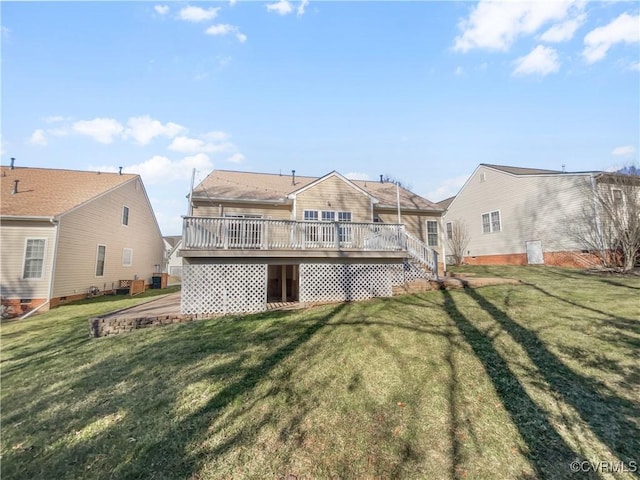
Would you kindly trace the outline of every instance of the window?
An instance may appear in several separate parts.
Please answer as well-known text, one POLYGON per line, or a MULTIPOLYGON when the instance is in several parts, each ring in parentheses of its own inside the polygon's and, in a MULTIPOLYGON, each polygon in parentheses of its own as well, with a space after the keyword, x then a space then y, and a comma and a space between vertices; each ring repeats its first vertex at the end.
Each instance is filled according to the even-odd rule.
POLYGON ((46 240, 44 239, 36 239, 32 238, 26 240, 24 260, 23 277, 25 279, 41 279, 43 276, 44 259, 46 240))
POLYGON ((452 240, 453 238, 453 226, 452 222, 447 222, 446 225, 446 236, 448 240, 452 240))
MULTIPOLYGON (((352 241, 352 226, 342 226, 342 224, 339 228, 339 241, 347 243, 352 241)), ((338 222, 351 222, 352 218, 351 212, 338 212, 338 222)))
POLYGON ((617 189, 613 189, 612 192, 612 193, 614 204, 622 204, 623 198, 622 190, 617 189))
POLYGON ((493 212, 482 214, 482 229, 483 233, 501 232, 501 226, 500 211, 493 211, 493 212))
POLYGON ((305 210, 304 213, 304 220, 307 221, 318 221, 318 213, 317 211, 305 210))
POLYGON ((352 220, 352 216, 351 212, 338 212, 338 221, 343 222, 351 222, 352 220))
POLYGON ((96 274, 95 272, 96 277, 100 277, 104 276, 104 272, 106 253, 106 245, 98 245, 97 251, 96 266, 96 274))
POLYGON ((133 250, 132 248, 123 248, 122 261, 122 266, 132 266, 132 262, 133 250))
POLYGON ((430 247, 437 246, 438 244, 438 221, 427 221, 427 242, 430 247))
POLYGON ((322 221, 335 221, 335 212, 333 211, 322 211, 322 221))
POLYGON ((129 207, 125 206, 123 206, 122 217, 122 225, 126 226, 128 225, 129 217, 129 207))

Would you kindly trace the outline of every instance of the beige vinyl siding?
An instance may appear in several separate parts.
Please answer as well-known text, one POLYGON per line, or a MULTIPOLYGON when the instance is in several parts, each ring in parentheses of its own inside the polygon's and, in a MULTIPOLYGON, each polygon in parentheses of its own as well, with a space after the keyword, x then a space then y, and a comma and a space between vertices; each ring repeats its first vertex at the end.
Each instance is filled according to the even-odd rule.
POLYGON ((38 222, 2 220, 0 227, 0 237, 2 248, 2 262, 0 286, 1 297, 12 299, 42 299, 48 297, 55 246, 55 234, 56 226, 48 222, 38 222), (45 239, 45 251, 42 278, 23 279, 23 274, 26 240, 30 238, 45 239))
POLYGON ((193 216, 202 217, 216 217, 228 215, 258 215, 266 219, 292 220, 291 205, 274 206, 264 205, 256 205, 240 203, 226 202, 224 203, 217 203, 214 205, 197 205, 193 212, 193 216))
POLYGON ((445 214, 445 222, 452 222, 461 219, 465 221, 470 234, 470 240, 467 250, 471 256, 525 253, 525 241, 541 240, 544 252, 578 250, 582 247, 570 236, 570 225, 575 219, 585 200, 584 188, 590 181, 588 175, 540 175, 516 176, 481 166, 474 173, 445 214), (500 211, 501 230, 498 232, 482 233, 482 214, 500 211), (484 173, 484 182, 480 179, 484 173))
POLYGON ((304 221, 304 210, 329 211, 344 211, 352 213, 352 222, 372 222, 371 209, 371 198, 339 178, 334 176, 330 176, 318 183, 296 195, 296 220, 300 221, 304 221))
POLYGON ((58 255, 53 291, 53 296, 58 297, 84 293, 92 286, 110 290, 115 282, 122 279, 133 279, 135 275, 149 283, 157 263, 162 268, 164 260, 164 244, 141 184, 135 185, 140 179, 135 179, 62 216, 60 224, 58 255), (96 277, 96 266, 97 248, 98 244, 106 246, 106 254, 104 276, 96 277), (132 248, 133 266, 122 266, 123 248, 132 248), (129 221, 127 226, 122 225, 122 210, 125 205, 129 207, 129 221))

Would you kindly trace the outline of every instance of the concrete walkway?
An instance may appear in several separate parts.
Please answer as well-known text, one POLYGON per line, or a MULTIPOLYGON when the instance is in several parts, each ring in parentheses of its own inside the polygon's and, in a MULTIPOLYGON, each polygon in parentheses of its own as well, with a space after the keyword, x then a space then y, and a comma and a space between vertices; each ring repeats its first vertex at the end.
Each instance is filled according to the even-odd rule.
POLYGON ((116 311, 100 316, 100 318, 111 318, 156 317, 168 315, 180 314, 180 292, 176 292, 170 294, 164 295, 139 305, 116 311))

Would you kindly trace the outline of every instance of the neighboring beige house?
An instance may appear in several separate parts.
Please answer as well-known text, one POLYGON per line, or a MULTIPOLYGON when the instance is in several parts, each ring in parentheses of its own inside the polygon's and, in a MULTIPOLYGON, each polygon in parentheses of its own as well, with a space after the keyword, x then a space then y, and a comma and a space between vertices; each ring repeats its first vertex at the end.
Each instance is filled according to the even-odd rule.
POLYGON ((17 315, 41 306, 45 309, 63 302, 83 298, 92 293, 111 291, 119 280, 143 279, 149 285, 153 273, 164 267, 164 246, 161 234, 142 182, 138 175, 37 168, 1 167, 0 235, 1 245, 1 295, 5 313, 17 315))
POLYGON ((453 222, 464 222, 469 235, 469 242, 464 255, 464 262, 468 264, 526 265, 537 264, 577 267, 590 267, 598 264, 598 259, 579 236, 575 234, 587 207, 593 208, 593 197, 589 198, 589 193, 596 184, 601 185, 604 172, 568 172, 485 164, 480 164, 466 182, 453 200, 441 201, 440 205, 448 204, 444 217, 446 238, 450 238, 453 222))
POLYGON ((393 286, 417 277, 438 277, 438 256, 442 254, 441 221, 442 209, 433 203, 405 189, 388 182, 349 180, 335 171, 320 178, 284 175, 215 170, 191 194, 192 214, 185 218, 180 254, 183 258, 182 281, 182 312, 191 314, 260 311, 267 309, 272 302, 301 302, 306 303, 344 301, 391 295, 393 286))

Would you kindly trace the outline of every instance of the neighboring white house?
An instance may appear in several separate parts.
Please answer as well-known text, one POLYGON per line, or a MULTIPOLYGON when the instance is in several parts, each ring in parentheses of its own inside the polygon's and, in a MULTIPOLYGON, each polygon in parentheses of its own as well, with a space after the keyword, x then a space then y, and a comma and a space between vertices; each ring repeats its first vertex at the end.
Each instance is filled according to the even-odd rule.
POLYGON ((581 240, 574 235, 576 223, 585 211, 585 202, 589 202, 588 193, 596 184, 603 172, 566 172, 486 164, 480 164, 468 179, 454 199, 450 202, 444 215, 445 235, 449 237, 454 222, 464 222, 469 234, 469 242, 464 255, 464 262, 470 264, 494 264, 515 265, 538 264, 581 267, 594 266, 598 261, 581 240))
POLYGON ((167 272, 171 277, 181 278, 182 274, 182 259, 179 255, 179 250, 182 244, 182 236, 165 236, 163 239, 165 244, 167 272))
POLYGON ((41 306, 43 310, 63 302, 86 297, 89 293, 111 291, 119 280, 144 279, 147 284, 151 283, 152 274, 164 267, 164 245, 161 233, 141 179, 139 175, 37 168, 12 167, 1 167, 1 202, 0 209, 1 271, 0 290, 4 311, 17 315, 41 306))

